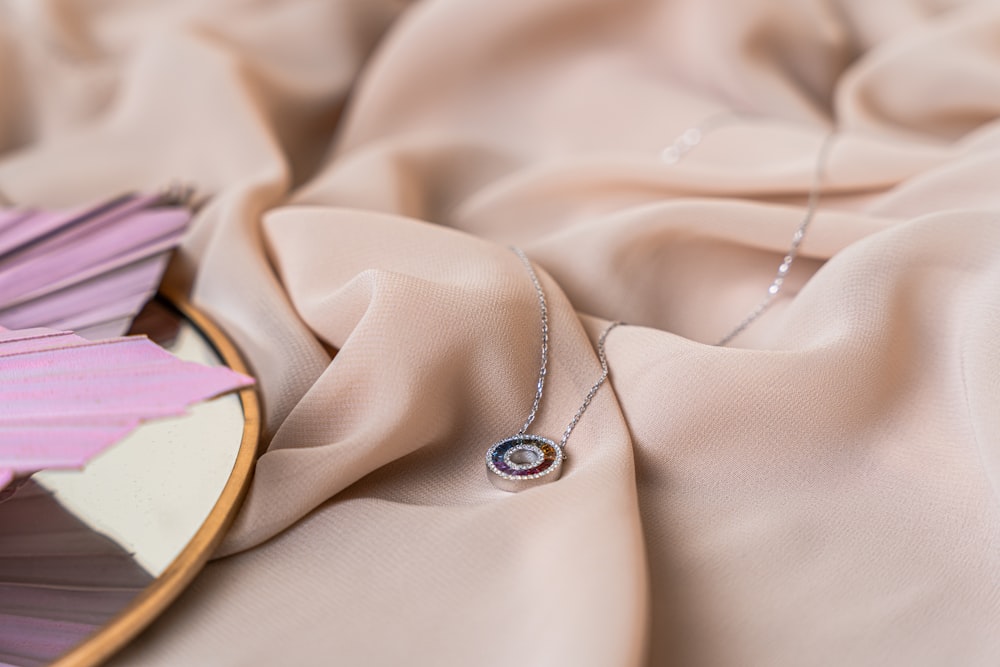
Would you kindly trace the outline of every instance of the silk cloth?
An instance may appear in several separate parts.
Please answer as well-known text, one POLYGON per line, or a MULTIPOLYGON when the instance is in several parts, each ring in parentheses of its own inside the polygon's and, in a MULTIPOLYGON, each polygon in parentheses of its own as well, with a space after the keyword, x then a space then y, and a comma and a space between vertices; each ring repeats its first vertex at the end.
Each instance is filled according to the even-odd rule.
POLYGON ((1000 655, 1000 193, 1000 7, 996 2, 763 0, 423 0, 147 1, 5 0, 0 3, 0 189, 13 201, 60 207, 183 179, 210 197, 170 274, 234 336, 260 378, 268 435, 245 506, 215 560, 169 611, 111 665, 769 665, 995 665, 1000 655), (600 372, 594 341, 608 321, 625 320, 606 343, 611 374, 571 437, 563 479, 523 494, 497 492, 485 478, 484 450, 520 427, 530 406, 539 360, 539 310, 532 284, 509 245, 522 247, 538 267, 549 301, 551 356, 544 398, 533 432, 557 439, 600 372), (713 345, 760 301, 803 218, 821 144, 832 131, 817 213, 776 304, 726 348, 713 345), (722 118, 674 165, 659 156, 683 131, 722 118))

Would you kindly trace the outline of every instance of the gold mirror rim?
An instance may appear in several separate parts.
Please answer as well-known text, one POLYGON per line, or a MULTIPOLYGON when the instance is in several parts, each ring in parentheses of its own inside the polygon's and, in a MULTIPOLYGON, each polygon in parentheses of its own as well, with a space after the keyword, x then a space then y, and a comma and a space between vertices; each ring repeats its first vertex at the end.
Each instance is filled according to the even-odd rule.
MULTIPOLYGON (((170 565, 126 607, 95 634, 53 662, 51 667, 91 667, 107 660, 141 632, 175 600, 205 565, 236 516, 249 485, 258 451, 262 423, 259 398, 255 387, 248 387, 237 392, 244 414, 244 426, 240 445, 234 465, 219 497, 202 525, 170 565)), ((206 338, 229 368, 249 376, 249 370, 237 348, 216 324, 179 292, 163 289, 159 295, 188 319, 206 338)))

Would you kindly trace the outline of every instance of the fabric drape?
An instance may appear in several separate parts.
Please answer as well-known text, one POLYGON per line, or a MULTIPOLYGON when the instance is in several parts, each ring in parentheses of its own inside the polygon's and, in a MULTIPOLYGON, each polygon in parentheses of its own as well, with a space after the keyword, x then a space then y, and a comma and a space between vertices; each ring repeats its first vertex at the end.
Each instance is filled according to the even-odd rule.
POLYGON ((216 559, 167 613, 110 664, 117 665, 823 665, 993 665, 1000 654, 1000 355, 993 339, 1000 324, 1000 123, 1000 6, 991 2, 760 0, 527 0, 113 2, 0 1, 0 189, 14 201, 57 207, 183 179, 211 197, 170 273, 237 341, 260 379, 268 436, 246 503, 216 559), (539 359, 539 303, 512 243, 534 260, 549 299, 551 347, 546 393, 532 431, 556 440, 601 371, 594 346, 607 321, 625 320, 606 342, 611 375, 568 442, 563 479, 523 494, 504 494, 485 479, 485 449, 519 428, 532 402, 539 359), (713 345, 761 300, 805 215, 821 145, 833 132, 816 215, 775 305, 726 348, 713 345), (699 143, 673 164, 660 153, 690 128, 704 128, 699 143))

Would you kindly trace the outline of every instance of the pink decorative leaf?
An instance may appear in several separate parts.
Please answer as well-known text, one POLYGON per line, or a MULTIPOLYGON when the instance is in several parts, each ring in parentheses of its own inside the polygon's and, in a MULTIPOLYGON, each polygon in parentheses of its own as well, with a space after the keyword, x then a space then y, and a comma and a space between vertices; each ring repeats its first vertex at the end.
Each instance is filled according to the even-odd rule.
POLYGON ((186 406, 253 383, 252 379, 222 367, 210 367, 180 360, 147 339, 139 336, 92 342, 68 332, 40 329, 9 331, 0 329, 0 489, 13 479, 45 468, 77 468, 134 429, 141 421, 182 414, 186 406))
POLYGON ((87 339, 121 335, 127 330, 132 318, 156 290, 172 249, 179 243, 190 220, 190 212, 160 195, 127 195, 86 209, 71 211, 0 210, 0 324, 16 329, 43 327, 74 330, 87 339))

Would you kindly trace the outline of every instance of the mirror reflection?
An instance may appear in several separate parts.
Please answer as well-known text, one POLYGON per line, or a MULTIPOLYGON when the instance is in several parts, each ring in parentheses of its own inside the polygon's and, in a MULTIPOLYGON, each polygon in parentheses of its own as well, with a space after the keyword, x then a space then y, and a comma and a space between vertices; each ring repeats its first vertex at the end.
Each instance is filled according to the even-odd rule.
MULTIPOLYGON (((239 395, 231 394, 192 407, 186 416, 147 423, 79 471, 48 471, 36 474, 0 505, 0 665, 31 667, 48 664, 92 635, 122 611, 178 557, 210 513, 229 478, 243 439, 244 415, 239 395)), ((137 319, 132 333, 144 333, 180 358, 215 366, 224 363, 203 333, 164 302, 153 301, 137 319)))

